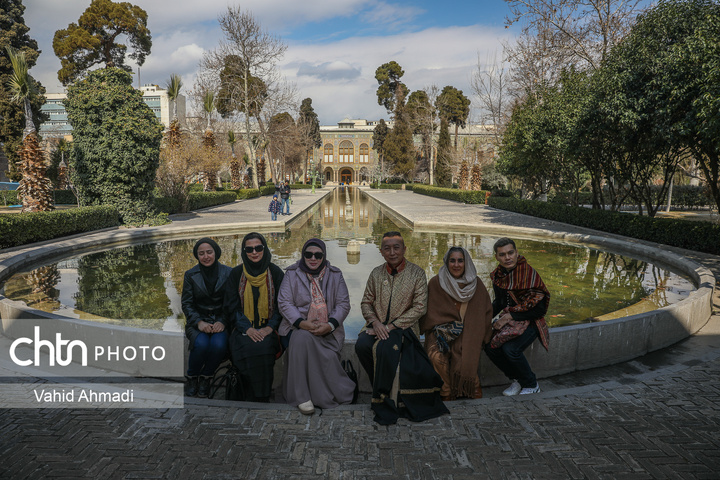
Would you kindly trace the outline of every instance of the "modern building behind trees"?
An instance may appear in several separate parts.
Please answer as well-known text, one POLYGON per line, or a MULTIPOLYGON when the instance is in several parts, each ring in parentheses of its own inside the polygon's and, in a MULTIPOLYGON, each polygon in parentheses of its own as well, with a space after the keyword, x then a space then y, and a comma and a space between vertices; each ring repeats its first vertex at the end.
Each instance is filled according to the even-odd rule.
MULTIPOLYGON (((50 93, 45 95, 47 100, 40 110, 49 116, 49 120, 40 125, 40 135, 46 140, 63 138, 67 140, 72 140, 72 127, 69 123, 66 111, 63 102, 68 96, 64 93, 50 93)), ((156 85, 146 85, 139 88, 143 95, 143 100, 152 110, 159 121, 167 128, 170 123, 172 115, 172 103, 169 99, 167 91, 156 85)), ((183 95, 178 96, 178 116, 181 122, 184 122, 186 114, 186 101, 183 95)))

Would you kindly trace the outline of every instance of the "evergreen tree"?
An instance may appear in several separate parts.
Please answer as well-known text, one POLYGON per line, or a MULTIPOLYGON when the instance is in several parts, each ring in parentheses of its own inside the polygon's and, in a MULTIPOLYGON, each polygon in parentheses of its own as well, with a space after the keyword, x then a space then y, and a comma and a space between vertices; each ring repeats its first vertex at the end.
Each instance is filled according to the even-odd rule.
POLYGON ((447 119, 445 117, 441 117, 440 131, 439 135, 436 174, 436 181, 438 186, 443 187, 452 187, 452 174, 451 170, 452 160, 452 149, 449 131, 449 127, 447 119))
POLYGON ((377 92, 378 104, 384 106, 389 113, 393 113, 397 107, 396 101, 400 92, 404 102, 406 94, 407 88, 399 79, 405 74, 401 67, 396 61, 391 61, 380 66, 376 71, 375 77, 379 85, 377 92))
POLYGON ((93 71, 84 79, 68 88, 68 99, 64 102, 73 131, 72 178, 82 205, 111 204, 118 208, 125 223, 137 224, 146 222, 154 210, 152 198, 162 136, 162 126, 152 111, 142 99, 142 93, 133 88, 130 74, 118 68, 105 68, 93 71))
POLYGON ((446 118, 449 123, 454 124, 455 128, 455 140, 454 147, 457 152, 458 134, 459 127, 465 127, 469 114, 471 100, 464 96, 462 91, 450 86, 445 86, 437 100, 438 107, 441 116, 446 118))
POLYGON ((380 174, 381 180, 384 175, 384 143, 387 137, 389 130, 387 125, 384 119, 380 119, 374 130, 373 135, 373 149, 376 150, 380 158, 380 174))
MULTIPOLYGON (((28 36, 29 28, 25 25, 23 16, 25 8, 21 0, 0 0, 0 143, 8 160, 8 170, 6 174, 12 181, 17 181, 22 177, 17 167, 20 160, 19 153, 26 123, 23 104, 13 102, 7 86, 13 73, 10 58, 5 53, 8 46, 24 54, 27 66, 30 70, 35 64, 40 52, 36 41, 28 36)), ((37 129, 43 119, 40 108, 44 101, 45 89, 30 76, 30 80, 39 94, 30 99, 33 123, 37 129)))
POLYGON ((393 127, 388 134, 383 146, 385 158, 392 167, 393 173, 406 179, 411 179, 415 166, 415 158, 416 158, 412 134, 412 130, 404 103, 404 93, 401 88, 396 92, 395 111, 395 119, 393 127))
POLYGON ((77 24, 72 23, 65 29, 56 31, 53 41, 53 48, 56 55, 61 61, 62 68, 58 71, 58 78, 65 86, 84 76, 94 65, 103 64, 108 67, 116 67, 130 72, 131 68, 124 64, 128 46, 117 42, 119 36, 126 35, 133 51, 127 56, 132 59, 140 66, 144 63, 146 56, 150 54, 152 44, 150 32, 147 27, 147 14, 145 10, 128 2, 115 3, 111 0, 93 0, 91 4, 80 17, 77 24))
MULTIPOLYGON (((314 149, 322 147, 322 141, 319 128, 319 122, 318 117, 313 108, 311 98, 307 98, 302 101, 300 109, 300 115, 297 123, 301 142, 305 149, 306 154, 305 159, 304 172, 308 171, 307 159, 309 155, 314 149)), ((305 183, 305 176, 303 175, 303 183, 305 183)), ((321 165, 317 165, 318 169, 321 165)))

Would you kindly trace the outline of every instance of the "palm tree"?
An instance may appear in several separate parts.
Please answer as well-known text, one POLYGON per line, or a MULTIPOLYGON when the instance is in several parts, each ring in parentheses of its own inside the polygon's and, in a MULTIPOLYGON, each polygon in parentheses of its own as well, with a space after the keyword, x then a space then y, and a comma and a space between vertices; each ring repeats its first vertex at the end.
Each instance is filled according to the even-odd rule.
POLYGON ((180 75, 173 73, 170 77, 166 85, 166 90, 167 90, 169 99, 173 102, 173 113, 172 122, 177 121, 177 98, 179 97, 180 91, 183 85, 180 75))
POLYGON ((234 133, 231 129, 228 133, 228 142, 231 147, 232 157, 230 166, 231 172, 231 181, 233 189, 239 189, 243 188, 242 178, 240 171, 240 164, 236 157, 234 148, 237 142, 237 138, 234 133))
POLYGON ((169 143, 176 147, 180 142, 180 137, 181 133, 177 115, 177 101, 183 84, 181 78, 178 74, 172 73, 166 85, 166 89, 168 93, 169 100, 173 103, 173 115, 167 134, 169 143))
POLYGON ((40 147, 35 127, 32 120, 32 112, 30 100, 37 92, 35 84, 29 75, 25 53, 16 51, 9 47, 5 47, 11 62, 13 72, 7 85, 12 101, 23 104, 26 122, 23 132, 23 140, 19 155, 21 159, 19 163, 22 176, 18 190, 22 200, 22 212, 47 211, 54 208, 52 196, 51 182, 46 175, 47 165, 40 147))

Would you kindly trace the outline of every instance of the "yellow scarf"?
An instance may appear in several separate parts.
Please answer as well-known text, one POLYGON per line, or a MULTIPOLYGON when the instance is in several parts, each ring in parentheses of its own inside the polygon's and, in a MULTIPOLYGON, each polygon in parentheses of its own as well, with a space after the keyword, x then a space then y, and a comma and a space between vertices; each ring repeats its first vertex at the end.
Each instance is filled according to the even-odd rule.
MULTIPOLYGON (((267 281, 268 269, 256 277, 250 276, 243 265, 243 271, 249 285, 259 289, 258 310, 260 318, 260 325, 265 325, 269 316, 269 311, 268 290, 267 281)), ((252 288, 245 287, 243 300, 245 316, 254 324, 254 302, 252 288)))

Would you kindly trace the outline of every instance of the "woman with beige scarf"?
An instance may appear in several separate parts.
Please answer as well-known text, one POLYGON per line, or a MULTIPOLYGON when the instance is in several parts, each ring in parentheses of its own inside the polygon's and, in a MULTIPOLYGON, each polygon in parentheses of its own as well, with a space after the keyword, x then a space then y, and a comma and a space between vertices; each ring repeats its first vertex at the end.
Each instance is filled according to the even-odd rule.
POLYGON ((426 315, 420 319, 420 331, 425 334, 425 349, 437 373, 442 377, 444 384, 441 390, 442 401, 454 400, 459 397, 482 398, 482 391, 478 375, 478 367, 483 344, 489 342, 491 335, 492 303, 486 288, 481 280, 477 276, 476 269, 468 252, 463 247, 451 247, 444 257, 444 264, 437 275, 430 280, 428 286, 428 309, 426 315))

